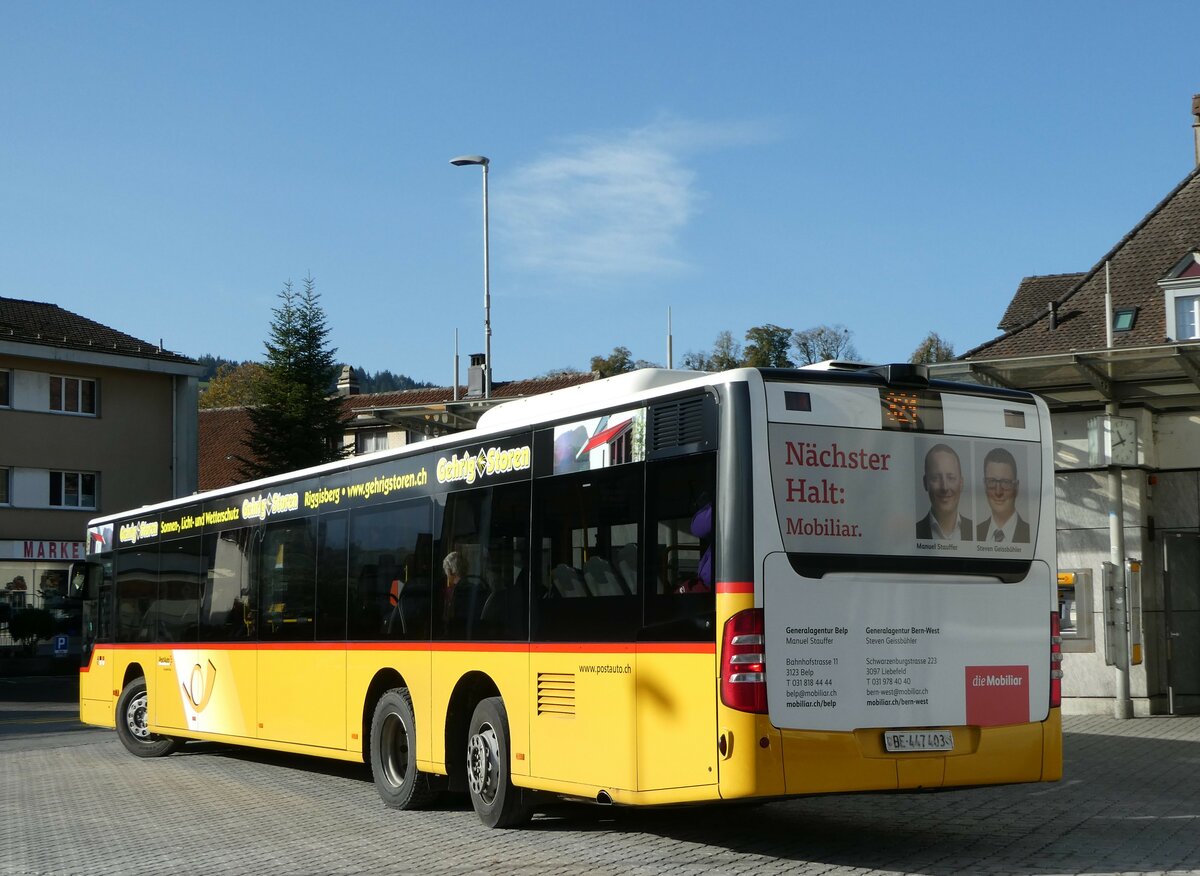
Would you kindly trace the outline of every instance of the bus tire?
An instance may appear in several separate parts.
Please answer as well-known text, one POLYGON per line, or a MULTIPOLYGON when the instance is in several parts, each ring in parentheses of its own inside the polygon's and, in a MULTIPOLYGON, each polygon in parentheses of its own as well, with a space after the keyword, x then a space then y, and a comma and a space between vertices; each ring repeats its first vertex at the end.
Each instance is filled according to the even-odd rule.
POLYGON ((370 759, 373 778, 380 797, 389 808, 408 810, 425 808, 439 796, 440 784, 435 776, 419 770, 416 765, 415 717, 410 694, 406 688, 394 688, 385 692, 376 705, 372 721, 370 739, 370 759))
POLYGON ((145 679, 140 676, 128 682, 123 689, 116 703, 116 727, 119 739, 127 750, 135 756, 147 758, 166 756, 179 749, 184 740, 152 733, 148 727, 148 693, 145 679))
POLYGON ((525 792, 511 784, 510 763, 510 741, 506 711, 500 696, 483 699, 476 707, 471 720, 467 743, 467 776, 470 799, 479 818, 487 827, 506 828, 518 826, 528 822, 531 816, 525 792))

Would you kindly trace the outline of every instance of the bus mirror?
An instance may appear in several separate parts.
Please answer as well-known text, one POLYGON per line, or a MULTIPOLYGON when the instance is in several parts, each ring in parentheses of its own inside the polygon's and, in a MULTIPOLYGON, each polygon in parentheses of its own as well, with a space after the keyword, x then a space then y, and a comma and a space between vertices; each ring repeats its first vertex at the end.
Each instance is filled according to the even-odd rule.
POLYGON ((101 568, 98 564, 87 562, 74 562, 69 566, 68 577, 67 598, 78 600, 87 599, 89 594, 94 594, 97 588, 91 582, 98 582, 101 574, 101 568))

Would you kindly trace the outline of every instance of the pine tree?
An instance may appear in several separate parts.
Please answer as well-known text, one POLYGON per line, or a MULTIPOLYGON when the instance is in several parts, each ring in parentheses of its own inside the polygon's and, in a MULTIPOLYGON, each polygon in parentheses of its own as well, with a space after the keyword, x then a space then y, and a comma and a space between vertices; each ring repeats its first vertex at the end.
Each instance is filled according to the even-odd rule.
POLYGON ((251 477, 264 477, 336 460, 345 454, 342 444, 346 418, 340 398, 328 395, 337 367, 335 349, 327 346, 329 331, 313 278, 305 277, 303 291, 297 294, 289 280, 279 295, 280 305, 274 309, 269 338, 266 342, 265 378, 260 388, 259 404, 247 410, 253 427, 243 443, 249 454, 240 458, 243 474, 251 477))

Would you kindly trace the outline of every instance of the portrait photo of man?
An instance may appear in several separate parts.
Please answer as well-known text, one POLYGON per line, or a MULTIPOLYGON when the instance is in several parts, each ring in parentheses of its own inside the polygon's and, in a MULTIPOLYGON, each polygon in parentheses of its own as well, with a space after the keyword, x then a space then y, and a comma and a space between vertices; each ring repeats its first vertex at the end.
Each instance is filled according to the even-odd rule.
POLYGON ((916 539, 950 541, 972 541, 975 531, 972 521, 958 512, 964 485, 961 463, 958 453, 947 444, 939 443, 930 448, 925 457, 922 485, 929 498, 929 512, 916 522, 916 539))
POLYGON ((987 501, 991 512, 989 517, 978 525, 976 535, 979 541, 998 543, 1030 543, 1030 528, 1028 522, 1021 518, 1016 508, 1020 485, 1017 464, 1012 453, 1005 448, 997 447, 989 451, 984 458, 983 475, 983 484, 987 501))

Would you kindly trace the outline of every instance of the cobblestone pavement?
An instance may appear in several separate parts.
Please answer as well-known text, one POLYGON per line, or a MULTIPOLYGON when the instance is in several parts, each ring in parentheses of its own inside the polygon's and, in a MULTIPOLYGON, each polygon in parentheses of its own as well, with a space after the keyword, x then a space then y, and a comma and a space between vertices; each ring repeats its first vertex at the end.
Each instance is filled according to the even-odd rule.
POLYGON ((127 755, 112 732, 77 725, 73 703, 11 702, 0 688, 0 874, 337 874, 380 873, 687 874, 691 873, 916 874, 1200 873, 1200 718, 1066 718, 1066 774, 1062 783, 922 794, 839 796, 743 806, 652 811, 572 805, 538 817, 523 831, 490 831, 481 826, 465 801, 452 802, 436 812, 406 813, 384 809, 365 769, 337 763, 198 743, 167 759, 140 760, 127 755))

